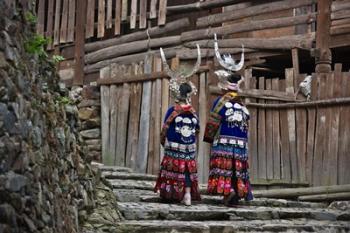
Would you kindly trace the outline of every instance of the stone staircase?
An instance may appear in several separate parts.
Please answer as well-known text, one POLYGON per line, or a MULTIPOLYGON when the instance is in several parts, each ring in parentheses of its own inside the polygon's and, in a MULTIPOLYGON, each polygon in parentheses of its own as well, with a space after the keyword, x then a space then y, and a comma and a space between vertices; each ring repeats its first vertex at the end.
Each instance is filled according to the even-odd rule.
POLYGON ((302 202, 280 199, 257 198, 250 202, 241 201, 239 208, 229 208, 224 206, 221 201, 221 197, 211 196, 205 195, 205 186, 201 187, 203 201, 194 203, 189 207, 179 204, 165 204, 160 202, 160 198, 152 191, 154 186, 156 176, 152 175, 138 174, 132 172, 129 168, 113 167, 105 166, 101 168, 103 177, 110 182, 118 201, 118 206, 125 220, 121 222, 117 223, 117 232, 150 233, 170 232, 207 233, 236 232, 350 232, 350 210, 341 210, 328 207, 328 203, 320 203, 302 202))

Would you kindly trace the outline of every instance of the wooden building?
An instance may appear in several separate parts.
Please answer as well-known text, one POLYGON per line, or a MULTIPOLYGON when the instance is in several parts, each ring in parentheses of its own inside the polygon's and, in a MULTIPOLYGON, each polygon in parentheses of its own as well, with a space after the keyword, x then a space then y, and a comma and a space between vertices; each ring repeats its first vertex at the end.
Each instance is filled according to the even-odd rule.
MULTIPOLYGON (((217 65, 214 58, 213 35, 218 33, 220 50, 239 57, 242 43, 245 47, 245 66, 241 73, 245 76, 245 88, 241 93, 252 115, 249 135, 252 184, 269 185, 321 185, 350 184, 350 78, 350 0, 282 0, 276 1, 200 0, 37 0, 38 23, 37 32, 53 39, 47 49, 53 53, 62 55, 66 60, 60 63, 59 70, 62 82, 69 86, 100 85, 101 99, 102 159, 105 164, 132 167, 136 172, 157 173, 162 155, 159 133, 165 112, 172 101, 169 96, 168 78, 162 70, 158 47, 163 47, 173 69, 189 69, 196 58, 196 44, 200 44, 202 57, 202 68, 192 79, 199 91, 192 101, 199 115, 203 129, 213 100, 218 93, 214 71, 217 65), (312 76, 311 100, 298 93, 299 85, 308 74, 312 76)), ((201 181, 205 182, 208 174, 209 146, 199 140, 198 159, 201 181)), ((200 138, 204 137, 201 130, 200 138)))

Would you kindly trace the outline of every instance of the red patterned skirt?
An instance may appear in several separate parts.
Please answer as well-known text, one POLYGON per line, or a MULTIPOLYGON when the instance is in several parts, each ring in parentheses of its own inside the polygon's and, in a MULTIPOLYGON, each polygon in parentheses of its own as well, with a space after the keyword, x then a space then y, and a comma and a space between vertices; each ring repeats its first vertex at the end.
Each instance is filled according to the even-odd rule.
POLYGON ((171 142, 166 142, 164 148, 164 156, 162 160, 159 174, 154 190, 156 193, 160 189, 160 196, 163 200, 172 201, 181 201, 185 193, 185 187, 191 187, 191 194, 192 200, 201 200, 198 185, 197 169, 197 165, 195 160, 196 144, 191 144, 187 145, 171 142))
POLYGON ((249 169, 247 151, 247 138, 241 138, 222 136, 214 141, 211 149, 210 162, 210 169, 207 190, 209 194, 228 195, 233 191, 236 193, 239 198, 244 198, 251 201, 253 197, 249 180, 248 167, 249 169))

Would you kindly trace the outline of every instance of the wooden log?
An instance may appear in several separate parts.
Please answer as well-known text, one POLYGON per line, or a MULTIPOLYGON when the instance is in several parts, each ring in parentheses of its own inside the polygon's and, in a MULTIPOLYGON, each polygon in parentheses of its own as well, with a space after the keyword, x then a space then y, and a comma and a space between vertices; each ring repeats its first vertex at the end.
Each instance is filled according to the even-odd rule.
POLYGON ((314 22, 317 14, 313 13, 311 14, 298 16, 288 17, 284 17, 276 19, 272 19, 252 21, 248 21, 240 23, 236 23, 223 26, 219 27, 216 27, 208 29, 202 29, 185 32, 181 33, 181 41, 189 41, 202 39, 207 38, 213 38, 215 32, 217 34, 220 36, 223 35, 229 35, 234 33, 250 31, 266 29, 276 28, 289 26, 314 22))
MULTIPOLYGON (((85 46, 86 51, 89 52, 94 51, 108 47, 120 44, 146 39, 148 38, 147 31, 148 30, 143 30, 145 31, 141 31, 124 35, 120 37, 101 41, 89 43, 88 42, 85 46)), ((172 22, 167 23, 165 26, 161 27, 158 26, 154 27, 148 29, 149 36, 152 38, 163 35, 166 35, 171 32, 175 31, 179 29, 184 30, 190 25, 189 19, 187 18, 181 18, 183 19, 176 20, 172 22)))
POLYGON ((150 9, 150 19, 155 19, 157 16, 157 4, 158 0, 151 0, 150 9))
POLYGON ((112 0, 107 0, 107 6, 106 21, 106 28, 108 29, 112 28, 113 23, 112 22, 112 0))
POLYGON ((140 6, 139 23, 139 28, 144 29, 142 28, 146 28, 147 24, 147 0, 140 0, 140 6))
MULTIPOLYGON (((151 94, 152 82, 144 82, 143 84, 142 103, 141 107, 140 128, 139 133, 138 150, 137 154, 136 167, 135 171, 137 172, 146 173, 147 163, 148 146, 149 136, 150 110, 151 94)), ((151 73, 152 65, 152 60, 151 56, 146 56, 145 60, 144 69, 144 73, 151 73)))
MULTIPOLYGON (((273 49, 288 50, 293 48, 312 49, 312 44, 315 38, 315 33, 308 33, 310 34, 297 35, 285 36, 269 38, 245 38, 225 39, 219 40, 218 43, 220 50, 224 48, 235 48, 240 49, 243 43, 245 48, 258 49, 273 49)), ((195 48, 197 43, 201 48, 214 48, 214 41, 211 39, 205 40, 193 41, 184 43, 184 47, 195 48)))
POLYGON ((85 37, 88 38, 89 38, 94 36, 94 26, 95 20, 94 22, 95 8, 95 0, 88 0, 87 3, 87 13, 86 32, 85 37))
POLYGON ((131 3, 131 8, 130 23, 130 29, 134 29, 136 28, 136 24, 137 10, 137 2, 139 1, 135 0, 132 0, 131 3))
POLYGON ((335 185, 333 186, 321 186, 317 187, 297 188, 290 188, 270 190, 263 191, 263 190, 259 192, 259 195, 255 195, 255 197, 279 198, 296 198, 300 196, 308 195, 325 194, 333 193, 346 192, 350 192, 350 185, 335 185))
MULTIPOLYGON (((142 83, 131 83, 130 86, 130 112, 128 132, 127 148, 126 155, 126 166, 134 169, 136 168, 137 150, 139 131, 140 114, 141 108, 141 103, 142 83)), ((142 72, 143 67, 141 66, 143 65, 133 64, 134 69, 133 74, 136 75, 142 72), (140 65, 142 68, 140 70, 140 65)))
POLYGON ((52 48, 53 42, 53 32, 54 8, 54 1, 49 1, 49 3, 47 11, 48 12, 47 15, 48 19, 47 17, 46 33, 45 36, 50 40, 48 45, 47 48, 47 49, 51 50, 53 47, 52 48))
POLYGON ((159 3, 158 19, 158 23, 159 27, 160 25, 164 25, 166 22, 167 8, 167 0, 160 0, 159 3))
POLYGON ((332 12, 334 12, 346 9, 350 9, 350 2, 346 1, 333 1, 331 7, 332 12))
MULTIPOLYGON (((281 142, 280 135, 280 115, 278 110, 274 110, 276 111, 272 111, 272 126, 273 124, 272 133, 273 154, 273 178, 276 179, 281 179, 281 163, 280 144, 280 140, 281 142)), ((272 90, 278 91, 279 89, 279 80, 278 78, 274 78, 273 80, 272 78, 272 90)), ((278 101, 274 101, 271 103, 278 103, 278 101)))
POLYGON ((299 196, 298 199, 300 201, 308 201, 321 202, 325 202, 346 200, 350 200, 350 192, 338 192, 340 193, 325 194, 313 195, 299 196))
POLYGON ((121 3, 122 5, 121 0, 116 0, 115 11, 115 25, 114 23, 115 28, 114 33, 115 35, 119 35, 121 30, 121 3))
POLYGON ((332 12, 331 15, 331 20, 335 20, 340 19, 349 18, 350 16, 350 9, 343 9, 341 10, 336 12, 332 12))
POLYGON ((241 9, 238 12, 237 10, 231 11, 226 11, 222 13, 214 14, 198 18, 196 23, 197 27, 205 27, 214 25, 247 17, 259 15, 269 13, 273 13, 279 11, 296 8, 303 6, 309 5, 318 2, 315 0, 284 0, 286 1, 281 1, 256 5, 254 6, 241 9))
MULTIPOLYGON (((102 86, 100 87, 101 97, 101 128, 102 150, 102 162, 106 165, 114 165, 114 159, 109 152, 109 138, 110 116, 110 112, 109 108, 110 98, 109 87, 107 86, 102 86)), ((100 77, 101 79, 106 78, 110 76, 110 68, 109 66, 102 69, 101 69, 100 73, 100 77)))
POLYGON ((350 33, 350 24, 346 24, 348 25, 342 25, 335 28, 333 26, 330 30, 330 33, 332 36, 335 35, 347 34, 350 33))
POLYGON ((350 23, 350 18, 345 18, 347 19, 332 20, 331 23, 332 28, 333 26, 337 26, 346 24, 349 25, 350 23))
MULTIPOLYGON (((130 64, 134 62, 138 62, 144 60, 144 57, 148 54, 158 55, 160 50, 156 49, 158 50, 153 50, 141 53, 123 56, 117 57, 118 58, 108 59, 91 65, 87 65, 84 69, 85 73, 90 73, 95 72, 104 67, 113 63, 128 64, 130 64)), ((176 53, 176 47, 172 47, 174 48, 164 49, 164 50, 166 57, 166 58, 170 58, 175 57, 176 53)))
POLYGON ((139 52, 148 50, 147 49, 156 47, 157 48, 164 46, 168 46, 181 44, 180 36, 169 36, 171 37, 166 37, 155 39, 147 40, 132 42, 124 44, 112 46, 87 54, 85 58, 86 63, 95 63, 99 61, 117 57, 123 55, 139 52))
POLYGON ((36 30, 37 34, 44 35, 45 23, 45 0, 42 0, 38 1, 37 21, 36 30))
POLYGON ((331 39, 330 48, 335 48, 340 47, 349 46, 350 42, 349 44, 350 38, 350 32, 349 34, 345 34, 337 35, 332 36, 331 39))
MULTIPOLYGON (((179 49, 181 50, 177 50, 176 53, 177 57, 182 60, 186 60, 197 59, 198 55, 198 50, 196 49, 179 49)), ((203 57, 209 58, 215 56, 215 52, 214 49, 200 49, 202 58, 203 57)), ((228 53, 233 54, 241 53, 242 50, 237 48, 225 48, 220 50, 220 52, 224 53, 228 53)), ((257 51, 255 50, 249 49, 245 49, 246 54, 247 53, 251 53, 257 51)), ((245 58, 248 59, 248 57, 245 58)))
POLYGON ((198 11, 207 9, 220 7, 227 6, 232 4, 242 2, 238 0, 210 0, 212 1, 207 1, 203 2, 201 1, 189 4, 180 5, 172 6, 168 6, 167 8, 167 12, 168 10, 169 14, 183 13, 187 12, 198 11))
POLYGON ((55 16, 54 33, 54 45, 58 45, 59 43, 60 30, 60 26, 61 4, 61 0, 56 0, 55 11, 55 16))
POLYGON ((67 42, 72 42, 74 41, 75 23, 76 5, 76 0, 69 0, 69 6, 68 25, 67 38, 67 42))
POLYGON ((100 38, 104 36, 105 30, 105 0, 99 0, 98 5, 98 24, 97 37, 100 38))

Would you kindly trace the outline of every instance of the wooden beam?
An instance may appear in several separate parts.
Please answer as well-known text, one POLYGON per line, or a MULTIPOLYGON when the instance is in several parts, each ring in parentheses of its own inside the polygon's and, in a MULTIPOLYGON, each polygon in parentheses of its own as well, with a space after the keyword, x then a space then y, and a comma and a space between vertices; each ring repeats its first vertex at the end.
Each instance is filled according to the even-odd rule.
POLYGON ((165 24, 166 23, 167 7, 167 0, 160 0, 159 5, 159 9, 158 13, 159 11, 158 18, 158 25, 160 26, 165 24))
MULTIPOLYGON (((97 80, 97 84, 100 85, 122 84, 125 83, 142 82, 153 81, 157 79, 170 78, 166 73, 167 72, 154 72, 152 73, 139 75, 129 76, 120 76, 117 78, 113 76, 106 78, 97 80)), ((209 67, 205 66, 201 66, 198 70, 197 73, 205 72, 209 70, 209 67)))
POLYGON ((136 28, 137 14, 137 2, 139 1, 135 0, 132 0, 131 3, 131 8, 130 23, 130 29, 134 29, 136 28))
POLYGON ((267 29, 283 27, 301 24, 310 23, 316 20, 316 13, 311 14, 304 15, 298 16, 288 17, 284 17, 276 19, 259 20, 255 21, 249 21, 238 23, 231 24, 219 27, 210 28, 206 29, 202 29, 185 32, 181 33, 181 41, 189 41, 203 39, 208 38, 212 39, 214 36, 214 32, 220 36, 225 35, 229 35, 234 33, 250 31, 267 29))
MULTIPOLYGON (((245 48, 258 49, 289 50, 293 48, 310 49, 312 48, 312 44, 315 39, 315 33, 308 33, 310 34, 298 35, 284 36, 280 37, 268 38, 245 38, 225 39, 219 40, 218 43, 220 49, 225 48, 241 48, 242 44, 243 44, 245 48)), ((184 43, 184 47, 195 48, 197 43, 201 48, 214 48, 214 42, 212 38, 208 40, 192 41, 184 43)))
POLYGON ((295 198, 299 196, 306 195, 323 194, 328 193, 349 192, 350 192, 350 185, 335 185, 333 186, 322 186, 318 187, 300 188, 295 188, 281 189, 261 191, 260 190, 259 195, 255 195, 255 197, 259 197, 280 198, 295 198))
POLYGON ((312 4, 317 2, 317 0, 283 0, 285 1, 271 2, 257 5, 233 11, 226 11, 222 13, 214 14, 210 14, 210 15, 198 18, 196 23, 197 27, 205 27, 214 25, 242 18, 253 16, 285 10, 295 8, 312 4))
MULTIPOLYGON (((277 100, 291 102, 299 101, 300 102, 302 100, 296 100, 294 94, 289 94, 285 92, 272 90, 271 90, 249 89, 247 90, 240 90, 238 94, 242 97, 258 98, 259 99, 277 100)), ((209 86, 209 91, 214 94, 222 94, 222 92, 220 88, 216 86, 209 86)), ((269 104, 259 104, 253 103, 255 104, 251 106, 256 106, 254 105, 260 106, 271 105, 269 104)))
POLYGON ((138 41, 117 45, 98 50, 94 52, 90 53, 85 56, 85 62, 89 64, 98 62, 104 60, 121 56, 121 55, 125 55, 129 54, 148 50, 150 48, 154 48, 154 47, 158 48, 164 46, 178 45, 181 44, 180 36, 172 36, 168 37, 164 37, 155 39, 138 41))
POLYGON ((331 15, 331 19, 334 20, 348 18, 350 17, 350 9, 345 9, 347 10, 341 10, 336 12, 332 12, 331 15))
POLYGON ((333 1, 331 8, 332 12, 340 11, 341 10, 350 9, 350 2, 348 1, 333 1))
POLYGON ((114 23, 115 28, 114 33, 115 35, 119 35, 121 32, 121 0, 116 0, 115 7, 115 25, 114 23))
POLYGON ((311 195, 299 196, 298 199, 300 201, 309 201, 322 202, 326 202, 344 200, 350 200, 350 192, 340 192, 338 193, 329 193, 325 194, 311 195))
POLYGON ((85 50, 84 52, 85 38, 85 33, 86 11, 86 0, 77 0, 78 9, 77 13, 76 24, 75 48, 74 56, 75 60, 75 74, 73 82, 73 85, 83 85, 84 80, 84 58, 85 50))
MULTIPOLYGON (((144 57, 148 54, 153 54, 158 56, 159 54, 159 50, 157 49, 158 50, 153 50, 145 52, 130 55, 122 56, 116 58, 104 60, 90 65, 86 65, 83 72, 88 73, 96 72, 100 69, 108 65, 113 63, 130 64, 134 62, 138 62, 144 60, 144 57)), ((179 47, 171 47, 173 48, 164 49, 165 54, 167 58, 172 58, 176 56, 176 50, 181 48, 179 47)))
POLYGON ((241 2, 243 1, 237 0, 213 0, 209 1, 205 1, 207 2, 199 1, 194 3, 181 5, 172 6, 168 6, 167 8, 167 12, 171 13, 169 14, 183 13, 187 12, 198 11, 212 8, 216 8, 226 6, 237 3, 241 2))
MULTIPOLYGON (((115 38, 112 39, 95 42, 89 43, 85 45, 85 50, 86 52, 90 52, 98 50, 104 48, 120 44, 146 39, 148 38, 147 31, 148 30, 145 30, 141 31, 125 35, 115 38)), ((158 26, 154 27, 148 29, 149 37, 154 38, 161 35, 166 35, 171 32, 181 29, 183 30, 187 28, 190 24, 189 19, 187 18, 184 18, 168 23, 166 25, 162 27, 158 26)))
POLYGON ((318 0, 318 10, 317 19, 316 42, 316 55, 315 53, 316 71, 318 73, 327 73, 331 71, 331 60, 332 62, 330 47, 330 11, 332 0, 318 0))

